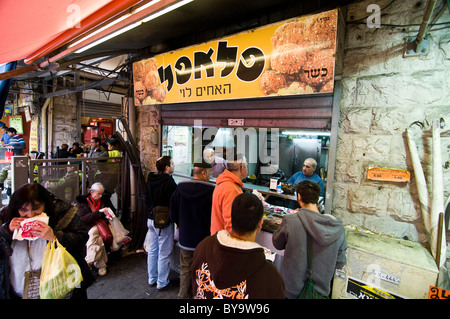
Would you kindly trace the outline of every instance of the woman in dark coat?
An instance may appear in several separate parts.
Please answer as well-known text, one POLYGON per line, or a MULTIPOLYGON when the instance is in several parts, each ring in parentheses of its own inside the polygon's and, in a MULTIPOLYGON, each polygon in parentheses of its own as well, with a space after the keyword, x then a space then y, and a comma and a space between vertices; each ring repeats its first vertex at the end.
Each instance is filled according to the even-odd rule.
POLYGON ((84 259, 84 247, 88 239, 87 229, 83 225, 77 215, 77 208, 64 201, 57 198, 38 183, 21 185, 12 195, 8 206, 3 208, 0 214, 0 267, 0 299, 13 298, 22 298, 23 290, 23 279, 25 272, 39 270, 41 266, 43 253, 48 242, 57 239, 77 261, 82 271, 83 280, 80 288, 76 288, 72 293, 71 298, 87 298, 86 289, 92 283, 94 279, 84 259), (49 219, 48 225, 43 222, 38 222, 38 227, 31 228, 31 234, 39 238, 33 241, 13 239, 14 230, 20 229, 20 222, 25 219, 37 216, 45 212, 49 219))
POLYGON ((98 275, 103 276, 107 274, 106 265, 108 260, 105 245, 96 225, 96 222, 100 219, 105 219, 109 208, 115 214, 115 209, 110 199, 109 194, 106 194, 104 186, 100 183, 93 183, 90 189, 89 194, 80 196, 78 196, 76 200, 78 208, 78 216, 87 229, 88 229, 89 239, 86 245, 86 261, 89 266, 94 266, 99 269, 98 275))

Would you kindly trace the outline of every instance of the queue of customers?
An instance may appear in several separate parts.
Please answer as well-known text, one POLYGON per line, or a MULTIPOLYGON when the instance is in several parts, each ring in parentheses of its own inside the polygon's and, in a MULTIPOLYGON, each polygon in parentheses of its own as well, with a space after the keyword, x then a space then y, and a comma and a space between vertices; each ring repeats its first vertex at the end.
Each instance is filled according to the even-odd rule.
MULTIPOLYGON (((315 182, 302 181, 296 186, 299 211, 284 217, 279 228, 273 235, 272 241, 275 248, 285 252, 279 271, 265 256, 264 248, 255 242, 263 222, 263 205, 257 196, 242 191, 242 181, 248 174, 246 158, 238 153, 234 158, 226 163, 226 169, 216 178, 216 185, 209 182, 212 164, 202 158, 194 162, 193 180, 176 183, 173 178, 174 166, 172 158, 168 156, 161 157, 156 161, 157 172, 148 174, 146 189, 146 205, 148 212, 147 256, 148 284, 162 291, 172 286, 169 280, 170 262, 174 240, 175 227, 178 227, 180 252, 180 277, 179 298, 209 298, 260 299, 297 298, 302 290, 307 276, 307 237, 312 238, 313 278, 317 293, 329 297, 334 270, 345 265, 346 238, 342 222, 330 215, 320 214, 317 205, 321 190, 315 182)), ((0 298, 23 298, 25 273, 39 270, 42 263, 42 255, 48 241, 58 240, 77 261, 82 271, 84 280, 71 294, 70 298, 87 298, 86 290, 93 281, 92 268, 98 268, 99 275, 106 275, 107 253, 111 248, 103 239, 97 226, 97 221, 106 219, 108 211, 116 212, 105 191, 105 187, 99 183, 93 184, 88 194, 78 197, 75 205, 59 199, 38 183, 24 184, 12 194, 9 205, 0 210, 0 298), (31 231, 37 240, 30 242, 13 239, 14 232, 26 218, 38 216, 44 212, 49 218, 48 224, 38 223, 31 231)))
POLYGON ((263 226, 263 204, 256 195, 243 192, 243 179, 248 175, 246 157, 237 153, 232 161, 227 161, 226 168, 216 179, 216 185, 209 183, 212 165, 203 159, 195 160, 192 180, 176 183, 172 177, 174 166, 172 158, 168 156, 161 157, 156 161, 157 172, 148 174, 146 193, 146 204, 148 212, 148 233, 146 239, 148 247, 148 283, 161 291, 171 286, 169 279, 170 257, 173 247, 175 226, 179 232, 180 262, 180 284, 178 297, 203 299, 216 298, 249 299, 259 299, 298 298, 303 288, 307 275, 307 237, 312 238, 312 278, 317 292, 323 296, 329 296, 331 292, 331 283, 335 269, 342 268, 346 262, 345 252, 347 247, 344 228, 342 222, 331 215, 319 213, 317 205, 322 189, 317 183, 307 180, 299 182, 296 187, 298 203, 300 207, 295 213, 284 217, 279 228, 272 236, 274 248, 285 251, 279 272, 271 261, 265 259, 264 248, 255 242, 256 236, 263 226), (160 217, 165 210, 168 220, 160 226, 160 217))

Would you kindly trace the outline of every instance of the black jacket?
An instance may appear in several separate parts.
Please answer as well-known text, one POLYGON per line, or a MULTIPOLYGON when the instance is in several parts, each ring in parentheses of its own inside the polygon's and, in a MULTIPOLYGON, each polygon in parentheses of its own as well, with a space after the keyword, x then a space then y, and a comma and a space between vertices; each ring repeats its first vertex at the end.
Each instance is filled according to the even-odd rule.
POLYGON ((164 206, 169 207, 171 197, 177 186, 172 176, 166 173, 155 173, 151 172, 148 176, 146 187, 146 206, 148 213, 148 218, 153 220, 153 208, 157 206, 164 206))
POLYGON ((285 295, 285 290, 284 283, 281 276, 271 261, 266 260, 263 248, 257 244, 252 242, 237 240, 231 237, 226 230, 221 230, 214 235, 206 238, 198 245, 195 251, 191 269, 191 281, 193 289, 194 298, 199 299, 210 299, 214 298, 233 299, 284 299, 285 295))
POLYGON ((214 184, 195 180, 180 182, 177 187, 171 198, 170 207, 170 219, 177 224, 179 228, 179 244, 185 248, 195 248, 199 242, 210 234, 211 217, 212 197, 215 186, 214 184))

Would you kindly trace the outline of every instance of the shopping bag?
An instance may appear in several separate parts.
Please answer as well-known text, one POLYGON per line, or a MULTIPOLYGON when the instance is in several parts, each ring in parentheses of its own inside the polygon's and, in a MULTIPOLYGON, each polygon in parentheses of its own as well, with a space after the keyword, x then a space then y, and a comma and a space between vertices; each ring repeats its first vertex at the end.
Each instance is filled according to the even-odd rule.
POLYGON ((144 241, 143 246, 144 251, 148 253, 150 248, 150 233, 151 232, 147 231, 144 241))
POLYGON ((129 233, 129 231, 125 229, 121 222, 120 221, 117 217, 114 217, 110 222, 110 226, 112 234, 113 234, 114 242, 118 244, 118 245, 122 244, 124 240, 129 233))
POLYGON ((5 160, 9 161, 13 155, 13 152, 11 151, 5 151, 5 160))
POLYGON ((39 289, 40 299, 61 299, 71 292, 81 283, 83 279, 79 265, 70 253, 56 240, 48 243, 43 256, 39 289))

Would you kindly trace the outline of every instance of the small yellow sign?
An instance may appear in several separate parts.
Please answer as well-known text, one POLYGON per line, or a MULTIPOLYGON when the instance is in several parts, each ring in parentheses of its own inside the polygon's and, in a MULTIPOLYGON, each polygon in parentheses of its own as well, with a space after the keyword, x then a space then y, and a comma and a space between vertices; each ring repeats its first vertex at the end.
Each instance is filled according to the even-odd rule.
POLYGON ((371 180, 385 181, 396 182, 406 182, 410 181, 410 173, 406 170, 399 169, 379 168, 370 168, 367 172, 367 178, 371 180))

